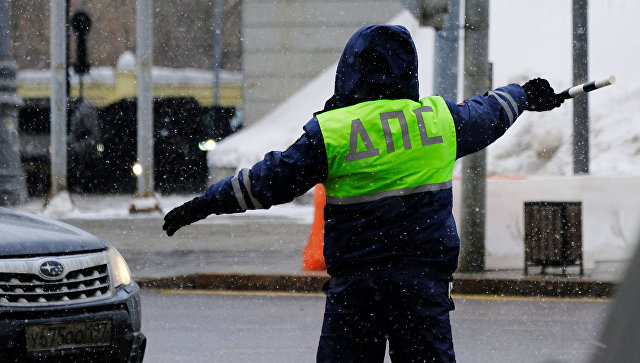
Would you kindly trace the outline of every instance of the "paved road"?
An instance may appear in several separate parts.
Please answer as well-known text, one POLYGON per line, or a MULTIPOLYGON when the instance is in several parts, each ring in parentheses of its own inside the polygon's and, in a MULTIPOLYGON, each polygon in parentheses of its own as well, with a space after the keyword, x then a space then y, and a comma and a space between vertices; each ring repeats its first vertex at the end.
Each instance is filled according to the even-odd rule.
POLYGON ((292 219, 246 215, 214 216, 179 230, 173 237, 167 237, 161 229, 163 223, 161 217, 145 218, 70 219, 64 221, 106 239, 120 251, 130 267, 133 277, 137 279, 173 276, 204 272, 245 273, 290 273, 302 270, 302 251, 306 244, 310 228, 309 224, 292 219))
MULTIPOLYGON (((315 362, 315 353, 325 299, 320 295, 309 295, 253 293, 222 294, 218 292, 162 293, 143 289, 143 330, 149 339, 145 361, 156 363, 183 361, 192 363, 217 361, 224 362, 315 362)), ((609 304, 605 301, 521 299, 499 300, 485 297, 469 298, 460 297, 455 299, 457 308, 451 315, 458 362, 516 362, 520 363, 555 362, 585 362, 589 356, 609 304)))

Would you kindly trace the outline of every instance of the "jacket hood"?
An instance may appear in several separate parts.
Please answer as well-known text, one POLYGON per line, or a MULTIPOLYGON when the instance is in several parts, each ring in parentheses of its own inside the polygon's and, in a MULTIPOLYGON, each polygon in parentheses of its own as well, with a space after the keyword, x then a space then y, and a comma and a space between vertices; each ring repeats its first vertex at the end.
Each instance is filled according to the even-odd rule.
POLYGON ((370 25, 359 29, 350 39, 347 43, 338 64, 335 81, 334 95, 326 102, 325 107, 321 112, 348 106, 366 101, 385 99, 406 99, 419 100, 418 81, 418 61, 416 48, 409 32, 405 27, 397 25, 370 25))

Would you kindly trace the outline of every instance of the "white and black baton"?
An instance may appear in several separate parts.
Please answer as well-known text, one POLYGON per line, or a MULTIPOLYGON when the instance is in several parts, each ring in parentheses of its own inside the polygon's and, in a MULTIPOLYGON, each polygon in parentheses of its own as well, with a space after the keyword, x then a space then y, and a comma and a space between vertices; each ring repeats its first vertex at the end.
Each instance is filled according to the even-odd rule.
POLYGON ((596 81, 592 81, 566 89, 558 94, 562 99, 566 99, 573 98, 591 91, 604 87, 608 86, 616 82, 616 78, 613 76, 608 77, 608 78, 596 81))

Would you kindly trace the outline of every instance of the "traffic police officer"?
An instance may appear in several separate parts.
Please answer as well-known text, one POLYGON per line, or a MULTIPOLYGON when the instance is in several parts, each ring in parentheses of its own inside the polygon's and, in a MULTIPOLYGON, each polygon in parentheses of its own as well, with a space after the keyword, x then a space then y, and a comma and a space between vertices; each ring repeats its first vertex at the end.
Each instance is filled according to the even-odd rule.
POLYGON ((168 212, 163 229, 171 236, 180 228, 213 214, 234 213, 289 202, 321 182, 326 189, 324 257, 330 279, 324 287, 327 298, 323 325, 317 355, 318 362, 383 362, 387 340, 392 361, 455 362, 449 315, 454 306, 448 290, 457 264, 460 244, 452 212, 452 173, 455 160, 484 148, 503 135, 524 110, 546 111, 559 106, 563 102, 545 80, 537 78, 523 85, 512 84, 458 103, 435 96, 418 98, 418 56, 409 32, 402 26, 374 25, 361 28, 348 41, 338 65, 334 94, 304 127, 304 134, 286 150, 268 152, 262 161, 209 187, 204 194, 168 212))

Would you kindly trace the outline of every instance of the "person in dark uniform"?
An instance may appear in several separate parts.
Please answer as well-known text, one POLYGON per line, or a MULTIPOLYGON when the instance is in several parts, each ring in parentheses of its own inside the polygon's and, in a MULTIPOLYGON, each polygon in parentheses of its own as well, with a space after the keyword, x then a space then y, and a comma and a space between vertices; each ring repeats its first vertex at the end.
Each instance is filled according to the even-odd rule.
POLYGON ((338 64, 334 94, 304 127, 304 134, 286 150, 268 152, 262 161, 210 186, 204 193, 169 212, 165 217, 164 229, 170 237, 180 228, 213 214, 237 213, 289 202, 321 182, 326 190, 324 257, 330 279, 323 288, 327 298, 323 324, 317 355, 317 362, 383 362, 387 340, 392 361, 455 362, 449 315, 454 306, 450 296, 450 284, 457 267, 460 243, 452 212, 452 177, 454 161, 482 149, 503 135, 524 110, 546 111, 560 106, 562 100, 544 79, 536 78, 522 85, 511 84, 458 103, 435 96, 420 98, 418 92, 418 61, 415 47, 408 30, 401 26, 374 25, 361 28, 349 40, 338 64))

